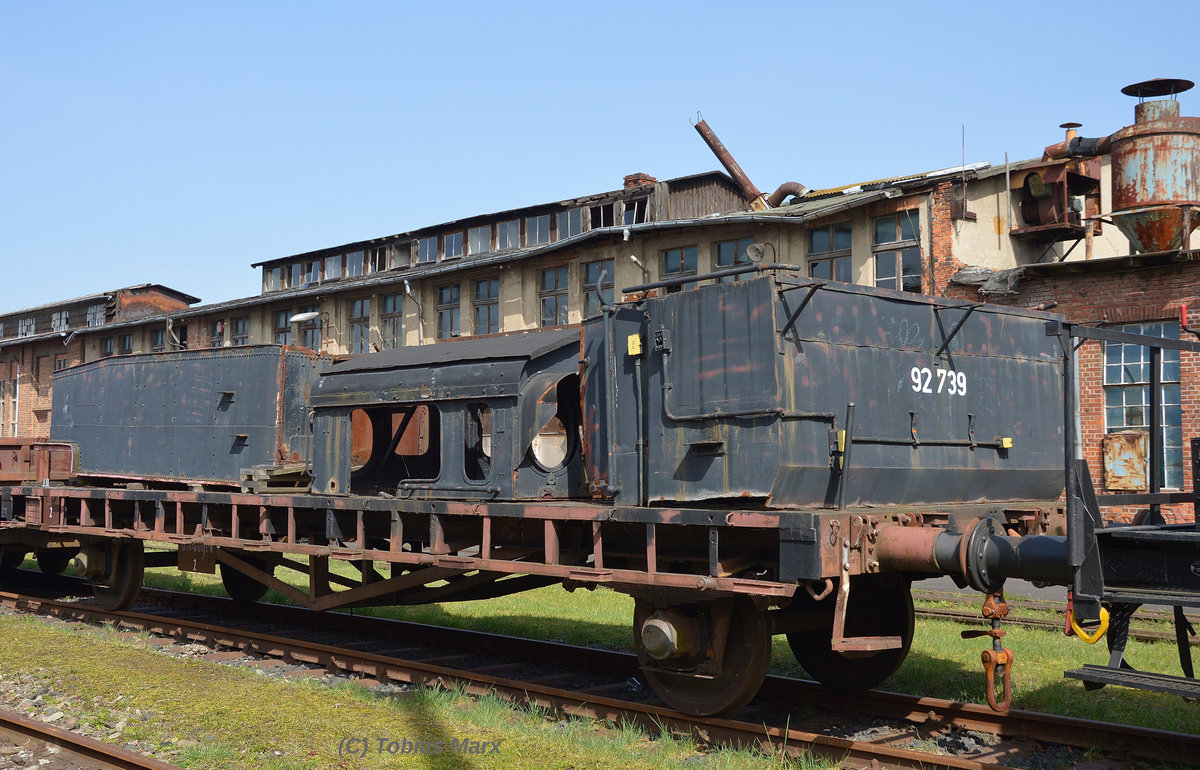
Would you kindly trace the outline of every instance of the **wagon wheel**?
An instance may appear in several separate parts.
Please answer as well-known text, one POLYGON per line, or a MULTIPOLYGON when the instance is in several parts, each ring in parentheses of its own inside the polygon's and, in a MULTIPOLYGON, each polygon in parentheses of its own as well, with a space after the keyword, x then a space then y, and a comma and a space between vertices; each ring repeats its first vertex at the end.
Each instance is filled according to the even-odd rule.
POLYGON ((39 549, 35 554, 37 563, 41 572, 47 575, 57 575, 62 574, 75 556, 78 551, 67 548, 50 548, 48 549, 39 549))
POLYGON ((635 645, 644 675, 656 694, 671 707, 686 714, 700 716, 734 711, 747 704, 757 693, 763 683, 770 659, 770 636, 765 615, 746 597, 736 597, 719 673, 714 677, 699 677, 687 670, 695 666, 695 659, 678 661, 654 661, 644 649, 640 629, 655 610, 649 602, 638 600, 635 605, 634 626, 635 645), (673 665, 679 666, 678 672, 663 669, 673 665))
MULTIPOLYGON (((221 562, 220 571, 222 583, 227 593, 235 602, 246 603, 252 603, 259 600, 264 596, 268 589, 267 585, 239 571, 227 564, 221 562)), ((273 575, 275 565, 264 560, 249 556, 243 553, 237 553, 238 558, 263 571, 273 575)))
POLYGON ((4 550, 0 555, 0 572, 10 572, 19 568, 22 564, 26 555, 26 551, 16 550, 4 550))
POLYGON ((107 610, 113 611, 126 609, 132 604, 142 584, 145 560, 142 542, 137 540, 113 546, 110 557, 116 560, 111 574, 103 584, 97 583, 93 584, 93 592, 100 605, 107 610))
POLYGON ((786 637, 796 659, 809 675, 826 687, 839 692, 860 692, 876 687, 894 673, 906 658, 914 635, 914 611, 910 582, 906 580, 863 576, 852 579, 844 633, 848 636, 900 636, 902 647, 874 652, 841 653, 830 649, 834 602, 833 597, 803 612, 821 613, 826 622, 819 623, 819 628, 788 633, 786 637))

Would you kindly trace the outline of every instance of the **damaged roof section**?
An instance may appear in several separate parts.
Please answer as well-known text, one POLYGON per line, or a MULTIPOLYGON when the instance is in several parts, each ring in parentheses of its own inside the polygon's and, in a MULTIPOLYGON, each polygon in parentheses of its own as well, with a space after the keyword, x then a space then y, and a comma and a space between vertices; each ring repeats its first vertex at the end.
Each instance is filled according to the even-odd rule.
POLYGON ((1000 270, 979 266, 965 266, 952 276, 951 283, 959 285, 977 287, 980 294, 986 296, 1008 296, 1017 294, 1022 280, 1027 277, 1035 278, 1090 274, 1124 272, 1157 268, 1176 264, 1200 261, 1200 249, 1169 251, 1072 261, 1037 263, 1000 270))

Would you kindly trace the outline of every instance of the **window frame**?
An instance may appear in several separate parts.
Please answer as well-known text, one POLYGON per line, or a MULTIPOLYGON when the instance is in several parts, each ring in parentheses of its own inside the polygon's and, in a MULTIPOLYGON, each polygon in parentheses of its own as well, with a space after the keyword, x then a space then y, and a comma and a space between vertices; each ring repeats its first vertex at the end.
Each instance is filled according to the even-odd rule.
POLYGON ((648 197, 641 197, 625 201, 623 206, 622 221, 625 226, 643 223, 647 221, 648 207, 648 197))
POLYGON ((496 251, 505 251, 519 249, 521 246, 521 219, 516 219, 501 221, 496 224, 496 251))
MULTIPOLYGON (((1150 429, 1149 411, 1151 403, 1150 347, 1104 340, 1101 352, 1101 387, 1104 403, 1104 435, 1120 431, 1145 429, 1149 439, 1150 429), (1141 418, 1136 425, 1128 418, 1135 413, 1140 410, 1141 418), (1128 398, 1135 393, 1138 397, 1135 403, 1128 398), (1118 412, 1122 416, 1119 421, 1112 420, 1118 412), (1137 367, 1137 375, 1131 371, 1131 367, 1137 367)), ((1184 482, 1184 463, 1182 377, 1179 350, 1162 349, 1160 364, 1160 400, 1163 460, 1159 482, 1164 489, 1182 489, 1184 482)), ((1105 326, 1106 329, 1174 340, 1180 339, 1178 321, 1161 320, 1105 326)))
POLYGON ((588 230, 606 227, 612 227, 616 226, 617 220, 617 210, 616 201, 597 204, 589 207, 588 230))
POLYGON ((921 255, 921 229, 919 208, 902 209, 892 214, 871 217, 872 236, 873 282, 875 286, 913 293, 923 293, 925 272, 921 255), (905 286, 904 264, 907 257, 913 257, 916 265, 916 280, 915 289, 905 286), (879 236, 882 220, 894 218, 893 240, 881 240, 879 236), (881 275, 880 268, 888 262, 890 257, 891 263, 889 267, 891 273, 881 275), (905 237, 905 224, 913 228, 909 237, 905 237))
MULTIPOLYGON (((665 281, 683 277, 698 275, 698 256, 699 250, 697 244, 660 250, 660 260, 661 276, 665 281), (676 265, 668 262, 672 259, 677 259, 677 268, 673 269, 676 265), (689 269, 688 262, 689 255, 691 259, 691 265, 689 269), (678 255, 676 258, 671 255, 678 255)), ((687 283, 666 287, 666 293, 674 293, 686 289, 695 288, 696 282, 687 283)))
POLYGON ((348 322, 349 339, 348 344, 348 351, 350 355, 359 355, 370 352, 370 334, 371 296, 355 298, 351 300, 348 322))
POLYGON ((573 208, 556 212, 555 223, 555 241, 563 240, 584 233, 583 208, 573 208), (564 222, 566 231, 564 235, 564 222))
POLYGON ((275 310, 273 318, 273 339, 275 344, 290 346, 292 343, 292 325, 289 321, 290 317, 295 314, 288 310, 275 310))
POLYGON ((443 235, 443 240, 442 259, 444 260, 460 258, 464 256, 464 250, 465 240, 463 231, 457 231, 443 235))
POLYGON ((493 251, 492 228, 491 223, 469 228, 467 232, 467 256, 474 256, 491 253, 493 251))
POLYGON ((551 218, 549 214, 542 214, 525 218, 525 242, 526 246, 531 247, 550 243, 551 239, 550 230, 551 218), (542 227, 544 221, 544 232, 542 227), (532 227, 530 223, 535 223, 532 227))
POLYGON ((417 239, 416 244, 418 265, 431 264, 436 262, 439 256, 438 245, 438 236, 431 236, 429 237, 417 239))
POLYGON ((403 330, 404 294, 400 292, 382 295, 381 300, 380 327, 381 345, 383 349, 395 349, 403 346, 403 330), (393 306, 390 310, 389 305, 393 306))
POLYGON ((808 229, 807 259, 809 276, 823 280, 833 280, 849 283, 852 279, 852 252, 853 230, 852 222, 846 220, 808 229), (828 244, 827 248, 816 248, 815 241, 815 233, 824 233, 828 244), (845 247, 837 247, 839 231, 844 231, 847 239, 845 247))
POLYGON ((499 276, 484 278, 473 280, 472 304, 473 334, 494 334, 500 332, 499 299, 499 276), (481 325, 480 320, 481 310, 486 314, 486 322, 481 325), (480 289, 485 285, 488 290, 484 296, 480 296, 480 289))
POLYGON ((232 318, 230 329, 230 340, 232 346, 245 346, 249 344, 249 316, 241 316, 232 318))
POLYGON ((599 276, 601 271, 607 269, 607 275, 601 285, 601 292, 604 297, 604 304, 614 304, 615 270, 615 259, 604 259, 591 261, 583 264, 583 276, 584 310, 585 318, 600 314, 602 305, 596 298, 594 289, 596 280, 599 276))
POLYGON ((539 270, 538 292, 540 316, 540 326, 545 327, 559 326, 569 323, 569 268, 566 264, 561 266, 546 267, 539 270), (547 285, 547 277, 552 275, 554 279, 551 286, 547 285), (553 314, 548 314, 548 308, 553 308, 553 314), (553 303, 548 307, 547 302, 553 303))
POLYGON ((436 335, 438 339, 450 339, 461 335, 461 284, 457 283, 444 284, 437 286, 437 301, 435 308, 437 319, 436 335))
MULTIPOLYGON (((751 264, 751 260, 746 254, 746 249, 754 242, 751 237, 713 242, 713 264, 716 271, 730 269, 746 264, 751 264), (723 262, 725 247, 732 244, 733 260, 727 264, 723 262)), ((742 276, 736 275, 720 277, 719 281, 723 283, 730 283, 735 282, 742 276)))
POLYGON ((298 324, 298 340, 299 346, 318 352, 321 350, 322 342, 320 309, 319 305, 306 305, 295 311, 296 315, 304 313, 314 312, 318 314, 315 318, 298 324))

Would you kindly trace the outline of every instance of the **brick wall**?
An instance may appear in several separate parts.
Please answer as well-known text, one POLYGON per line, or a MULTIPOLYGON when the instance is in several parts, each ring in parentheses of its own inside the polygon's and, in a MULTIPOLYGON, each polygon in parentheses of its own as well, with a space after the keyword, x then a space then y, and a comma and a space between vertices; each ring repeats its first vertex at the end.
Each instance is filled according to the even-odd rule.
POLYGON ((66 346, 58 338, 45 341, 29 343, 8 348, 0 365, 0 381, 4 382, 3 399, 0 403, 0 435, 12 436, 13 409, 16 411, 17 436, 27 438, 49 439, 52 381, 56 360, 61 358, 67 367, 83 363, 83 344, 76 339, 66 346))
MULTIPOLYGON (((1132 268, 1116 271, 1085 268, 1074 262, 1074 268, 1063 268, 1060 275, 1023 278, 1016 295, 989 299, 998 304, 1027 307, 1053 301, 1059 304, 1053 311, 1064 314, 1070 321, 1092 324, 1101 323, 1116 324, 1178 320, 1182 303, 1200 310, 1197 293, 1200 282, 1200 263, 1185 262, 1162 267, 1132 268)), ((1100 444, 1106 432, 1103 378, 1103 348, 1099 342, 1088 342, 1079 349, 1079 368, 1082 447, 1098 492, 1103 493, 1104 473, 1100 444)), ((1182 352, 1180 356, 1184 456, 1183 460, 1184 490, 1192 489, 1191 456, 1188 444, 1190 437, 1200 437, 1200 356, 1182 352)), ((1191 521, 1193 514, 1189 505, 1163 509, 1171 521, 1191 521)), ((1129 521, 1137 509, 1112 509, 1107 512, 1117 520, 1129 521)), ((955 287, 949 293, 969 298, 976 292, 973 288, 955 287)))

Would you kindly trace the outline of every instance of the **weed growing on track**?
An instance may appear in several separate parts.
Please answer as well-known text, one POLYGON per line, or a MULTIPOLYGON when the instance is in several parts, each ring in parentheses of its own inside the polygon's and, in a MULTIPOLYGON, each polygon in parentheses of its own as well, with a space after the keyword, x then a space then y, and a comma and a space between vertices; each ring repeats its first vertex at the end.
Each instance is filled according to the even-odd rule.
MULTIPOLYGON (((0 649, 0 693, 32 680, 76 711, 81 723, 98 723, 119 734, 117 742, 131 744, 188 768, 388 768, 405 764, 397 754, 378 754, 378 740, 451 741, 464 738, 500 742, 500 754, 487 755, 486 766, 498 768, 660 768, 778 767, 771 759, 744 752, 700 751, 688 740, 670 736, 654 738, 636 727, 570 719, 548 720, 541 711, 510 707, 498 698, 472 699, 455 690, 424 688, 384 697, 354 683, 326 684, 266 677, 251 670, 168 656, 151 649, 135 635, 93 627, 62 625, 31 616, 0 616, 0 633, 7 642, 0 649), (339 743, 354 736, 373 748, 365 757, 338 757, 339 743), (131 717, 118 729, 110 723, 118 711, 131 717)), ((446 754, 421 756, 415 764, 436 768, 484 765, 484 758, 446 754)))
MULTIPOLYGON (((1063 672, 1090 663, 1107 663, 1106 644, 1089 645, 1056 632, 1010 626, 1003 643, 1014 651, 1017 661, 1013 680, 1015 708, 1200 734, 1194 706, 1171 696, 1111 687, 1088 693, 1079 682, 1063 678, 1063 672)), ((437 625, 484 630, 509 635, 625 651, 632 650, 632 598, 607 590, 568 592, 554 586, 485 601, 406 607, 367 608, 356 613, 437 625)), ((897 673, 883 685, 883 689, 975 703, 986 703, 983 672, 978 656, 989 640, 962 640, 959 633, 969 626, 946 621, 918 618, 916 634, 909 657, 897 673)), ((1130 642, 1128 656, 1135 668, 1179 674, 1177 653, 1173 642, 1130 642)), ((147 582, 182 580, 205 593, 222 594, 219 578, 158 568, 147 582)), ((774 638, 771 672, 791 676, 807 676, 793 657, 784 637, 774 638)), ((307 578, 281 569, 280 576, 301 586, 307 578)), ((344 568, 351 575, 349 565, 331 564, 331 569, 344 568)))

